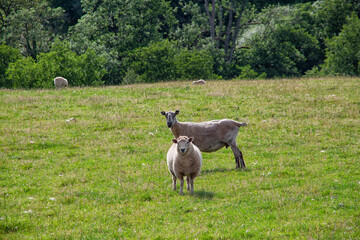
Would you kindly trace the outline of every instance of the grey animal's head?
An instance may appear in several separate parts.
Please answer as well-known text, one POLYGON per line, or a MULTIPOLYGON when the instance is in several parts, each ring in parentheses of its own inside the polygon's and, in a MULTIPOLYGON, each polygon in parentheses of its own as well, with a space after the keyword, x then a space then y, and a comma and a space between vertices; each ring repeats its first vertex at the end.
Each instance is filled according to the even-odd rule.
POLYGON ((170 128, 175 124, 176 120, 176 115, 179 114, 179 110, 174 111, 176 112, 169 111, 169 112, 162 111, 161 114, 165 116, 167 121, 167 126, 170 128))
POLYGON ((177 144, 177 149, 180 154, 184 154, 188 151, 189 147, 189 145, 193 142, 194 138, 192 137, 181 136, 177 139, 172 139, 172 142, 176 144, 177 144))

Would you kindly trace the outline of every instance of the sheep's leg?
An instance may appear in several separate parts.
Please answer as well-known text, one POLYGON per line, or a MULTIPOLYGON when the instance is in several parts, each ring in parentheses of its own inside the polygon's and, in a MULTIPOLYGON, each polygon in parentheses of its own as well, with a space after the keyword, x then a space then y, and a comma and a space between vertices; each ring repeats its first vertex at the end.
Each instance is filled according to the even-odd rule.
POLYGON ((194 192, 194 185, 193 187, 194 183, 194 177, 190 175, 188 176, 187 177, 187 186, 189 187, 186 189, 192 193, 194 192))
POLYGON ((177 180, 176 176, 173 175, 172 180, 173 178, 173 189, 175 192, 176 188, 176 178, 177 180))
POLYGON ((190 192, 193 193, 194 193, 194 177, 192 176, 190 177, 189 175, 190 179, 189 181, 190 183, 190 192))
POLYGON ((183 191, 184 181, 183 176, 180 176, 179 181, 180 179, 180 195, 183 195, 183 191))
POLYGON ((190 183, 191 185, 190 180, 190 176, 187 176, 186 180, 187 182, 187 189, 189 192, 191 188, 190 187, 190 183))
POLYGON ((240 155, 241 167, 241 168, 246 169, 246 166, 244 161, 242 152, 239 150, 240 155))
POLYGON ((232 144, 230 145, 234 155, 236 164, 236 168, 240 168, 240 161, 241 163, 241 168, 246 169, 246 167, 245 163, 243 159, 243 155, 239 148, 238 148, 236 144, 232 144))

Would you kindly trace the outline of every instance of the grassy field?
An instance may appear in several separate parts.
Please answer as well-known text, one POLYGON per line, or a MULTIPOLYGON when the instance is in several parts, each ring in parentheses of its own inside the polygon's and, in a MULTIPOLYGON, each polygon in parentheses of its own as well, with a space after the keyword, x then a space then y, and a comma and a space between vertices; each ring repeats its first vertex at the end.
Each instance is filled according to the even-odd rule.
POLYGON ((97 88, 71 88, 63 90, 0 90, 0 239, 285 239, 360 239, 360 78, 327 78, 323 79, 292 79, 261 81, 209 81, 205 86, 194 86, 187 82, 181 82, 97 88), (173 137, 160 111, 181 110, 177 120, 198 122, 214 119, 228 118, 247 122, 249 126, 240 128, 237 142, 244 155, 247 170, 236 170, 234 156, 229 148, 213 153, 204 153, 202 173, 195 181, 195 193, 182 196, 171 190, 171 176, 166 167, 166 155, 173 137), (65 121, 75 117, 77 121, 65 121))

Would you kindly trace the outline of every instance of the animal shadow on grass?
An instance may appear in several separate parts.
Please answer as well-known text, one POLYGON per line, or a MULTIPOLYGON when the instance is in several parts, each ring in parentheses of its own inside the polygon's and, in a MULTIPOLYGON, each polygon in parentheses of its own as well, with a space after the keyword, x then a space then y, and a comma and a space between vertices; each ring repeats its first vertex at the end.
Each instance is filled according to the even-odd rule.
POLYGON ((215 195, 215 193, 203 190, 199 190, 201 191, 196 191, 191 195, 197 198, 204 199, 206 199, 211 200, 215 195))
POLYGON ((205 175, 213 173, 222 172, 227 172, 236 171, 243 172, 247 172, 252 171, 248 168, 244 169, 239 168, 237 169, 229 168, 231 169, 225 168, 215 168, 213 169, 209 169, 201 171, 201 175, 205 175))

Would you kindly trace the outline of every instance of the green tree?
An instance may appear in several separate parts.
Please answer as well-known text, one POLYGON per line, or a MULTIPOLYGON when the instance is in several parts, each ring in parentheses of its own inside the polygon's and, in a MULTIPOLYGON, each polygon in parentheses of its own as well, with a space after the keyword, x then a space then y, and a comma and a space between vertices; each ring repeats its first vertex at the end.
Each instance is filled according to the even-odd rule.
POLYGON ((5 76, 6 69, 8 68, 9 64, 18 60, 21 56, 20 52, 18 50, 6 45, 2 44, 1 46, 0 44, 0 88, 3 87, 9 88, 13 86, 12 85, 11 82, 8 82, 5 76))
POLYGON ((239 79, 262 79, 266 78, 266 73, 259 74, 253 69, 252 69, 250 65, 246 65, 244 66, 239 68, 241 73, 240 74, 240 75, 235 78, 239 79))
MULTIPOLYGON (((259 74, 265 73, 267 77, 300 76, 319 63, 319 59, 322 55, 319 47, 319 43, 315 36, 309 33, 309 26, 312 20, 309 15, 308 10, 309 5, 306 6, 299 5, 295 6, 273 7, 264 10, 258 17, 259 21, 265 24, 255 26, 244 34, 243 38, 239 40, 244 42, 243 44, 249 48, 238 49, 235 55, 236 62, 238 66, 244 66, 248 65, 259 74)), ((235 76, 239 75, 236 68, 234 70, 235 76)))
MULTIPOLYGON (((22 8, 29 8, 31 7, 39 1, 37 0, 32 1, 24 0, 0 0, 0 30, 4 26, 7 20, 7 17, 12 13, 22 8)), ((1 35, 1 31, 0 31, 0 35, 1 35)))
POLYGON ((250 5, 248 0, 237 1, 233 0, 227 0, 223 1, 217 0, 206 0, 204 1, 182 1, 183 11, 192 16, 191 21, 183 24, 174 32, 173 36, 188 47, 203 48, 205 44, 210 44, 217 49, 224 52, 223 57, 226 62, 230 63, 232 60, 234 52, 237 47, 237 39, 248 26, 258 23, 253 22, 254 10, 250 5))
POLYGON ((127 62, 126 69, 130 69, 134 71, 138 76, 140 82, 155 82, 176 79, 176 75, 177 73, 174 58, 176 51, 175 47, 168 41, 163 41, 150 45, 149 47, 145 47, 139 48, 135 50, 129 55, 125 61, 127 62))
POLYGON ((203 78, 203 79, 218 78, 213 72, 213 66, 214 62, 211 55, 206 51, 202 51, 194 49, 189 51, 185 48, 179 48, 174 44, 167 40, 161 42, 155 43, 147 47, 139 48, 131 52, 128 57, 124 60, 126 63, 125 68, 127 72, 125 77, 122 83, 151 82, 166 81, 180 79, 194 79, 203 78))
POLYGON ((324 74, 337 75, 341 75, 360 76, 360 20, 354 12, 348 17, 347 22, 343 27, 339 35, 332 38, 326 41, 327 50, 326 51, 326 58, 324 63, 321 67, 321 73, 324 74))
POLYGON ((160 41, 169 34, 167 32, 175 23, 175 21, 170 4, 164 0, 150 0, 146 1, 134 0, 125 0, 123 1, 109 0, 98 1, 82 0, 84 14, 77 24, 70 30, 73 48, 80 52, 84 52, 88 48, 92 49, 98 54, 104 56, 107 62, 107 69, 109 73, 106 78, 107 83, 119 83, 125 72, 122 66, 122 61, 128 52, 141 47, 145 47, 152 43, 160 41))
POLYGON ((191 50, 183 49, 180 53, 176 55, 174 59, 177 72, 177 79, 198 79, 200 78, 205 79, 215 78, 216 77, 213 72, 213 68, 214 62, 211 55, 208 52, 196 50, 191 50))
POLYGON ((57 76, 61 76, 67 78, 70 86, 82 86, 99 85, 103 84, 102 79, 106 72, 104 68, 104 59, 98 56, 91 50, 86 51, 83 55, 78 55, 70 49, 69 44, 65 42, 56 41, 50 52, 38 54, 36 61, 32 57, 22 58, 15 62, 10 64, 6 73, 8 81, 12 82, 14 88, 53 88, 53 79, 57 76))
POLYGON ((54 9, 50 7, 48 3, 44 1, 29 8, 22 8, 10 14, 7 19, 3 34, 2 35, 4 41, 11 46, 20 49, 25 56, 30 56, 36 59, 36 56, 41 52, 45 52, 49 51, 51 44, 61 30, 63 22, 63 10, 59 8, 54 9))
POLYGON ((317 2, 315 12, 315 27, 318 33, 318 37, 321 39, 331 38, 339 34, 343 25, 345 24, 346 18, 350 15, 353 10, 352 6, 349 0, 325 0, 317 2))
POLYGON ((65 1, 61 0, 49 0, 49 3, 50 1, 52 7, 55 8, 61 7, 63 10, 64 8, 66 23, 64 27, 64 31, 68 31, 68 27, 73 26, 76 24, 83 14, 81 2, 81 0, 67 0, 65 1))
POLYGON ((296 68, 297 63, 304 62, 305 59, 291 42, 279 42, 276 36, 271 36, 265 41, 259 42, 254 44, 250 49, 244 49, 242 58, 243 66, 248 64, 258 73, 266 73, 267 76, 271 78, 275 77, 294 76, 300 76, 300 71, 296 68))
POLYGON ((39 73, 42 72, 38 70, 37 67, 35 60, 31 57, 24 57, 26 58, 21 58, 15 62, 14 63, 10 63, 8 69, 7 67, 6 75, 7 81, 12 85, 8 87, 15 88, 38 88, 43 87, 43 84, 39 78, 39 73))
POLYGON ((203 46, 209 43, 209 41, 206 27, 208 24, 206 15, 199 3, 195 3, 192 1, 177 1, 176 7, 176 11, 175 15, 178 19, 179 23, 177 27, 171 34, 171 38, 176 40, 183 47, 190 49, 194 48, 199 49, 203 48, 203 46))

